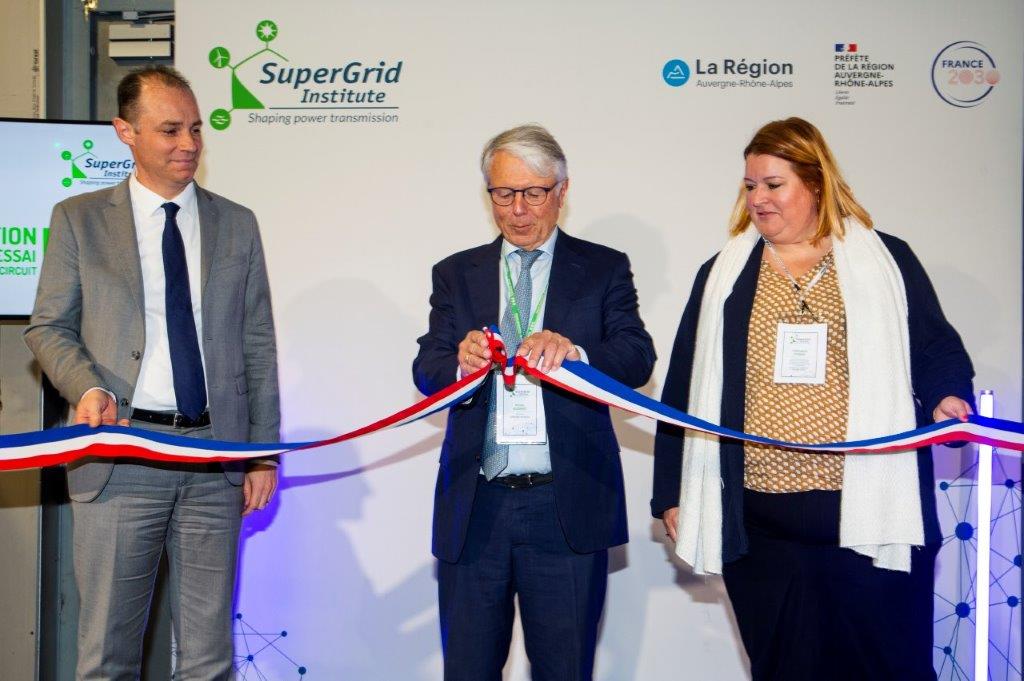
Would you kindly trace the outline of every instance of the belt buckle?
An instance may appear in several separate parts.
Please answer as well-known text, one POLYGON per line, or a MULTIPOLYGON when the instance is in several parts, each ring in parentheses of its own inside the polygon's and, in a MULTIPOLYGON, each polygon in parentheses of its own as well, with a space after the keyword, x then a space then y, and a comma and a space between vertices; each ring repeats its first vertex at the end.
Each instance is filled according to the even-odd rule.
POLYGON ((183 423, 186 417, 183 414, 176 412, 173 418, 172 424, 174 428, 180 428, 184 427, 183 423))
POLYGON ((507 481, 508 486, 512 489, 528 489, 536 485, 535 479, 541 477, 542 474, 536 473, 524 473, 510 476, 507 481))

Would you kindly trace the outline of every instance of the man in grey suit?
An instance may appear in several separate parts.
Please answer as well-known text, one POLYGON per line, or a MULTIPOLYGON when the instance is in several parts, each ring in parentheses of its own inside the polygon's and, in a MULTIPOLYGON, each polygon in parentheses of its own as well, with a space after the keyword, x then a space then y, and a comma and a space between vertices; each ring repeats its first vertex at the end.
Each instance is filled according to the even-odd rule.
MULTIPOLYGON (((251 211, 197 186, 193 181, 202 147, 201 117, 188 82, 172 68, 148 67, 127 75, 118 88, 119 115, 113 122, 119 138, 130 147, 136 164, 132 177, 117 186, 68 199, 55 206, 34 311, 24 337, 50 380, 75 409, 75 423, 128 425, 198 438, 238 441, 277 441, 279 434, 279 404, 275 340, 268 281, 256 218, 251 211)), ((167 551, 172 615, 177 648, 176 679, 229 679, 232 665, 231 611, 240 516, 266 507, 276 486, 276 460, 251 461, 244 469, 218 465, 160 463, 129 459, 83 460, 67 467, 74 525, 74 568, 81 599, 77 679, 135 679, 139 674, 143 637, 160 556, 167 551)))

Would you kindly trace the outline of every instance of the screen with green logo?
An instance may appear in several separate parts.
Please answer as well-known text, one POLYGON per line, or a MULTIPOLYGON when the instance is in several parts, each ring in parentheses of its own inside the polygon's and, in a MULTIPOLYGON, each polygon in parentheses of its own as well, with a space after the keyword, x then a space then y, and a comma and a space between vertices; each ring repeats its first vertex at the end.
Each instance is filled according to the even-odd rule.
POLYGON ((0 165, 0 317, 11 318, 26 317, 31 314, 38 279, 49 236, 49 222, 54 205, 71 196, 113 186, 128 177, 134 165, 129 149, 117 139, 114 129, 109 123, 0 119, 0 146, 7 150, 8 161, 0 165))

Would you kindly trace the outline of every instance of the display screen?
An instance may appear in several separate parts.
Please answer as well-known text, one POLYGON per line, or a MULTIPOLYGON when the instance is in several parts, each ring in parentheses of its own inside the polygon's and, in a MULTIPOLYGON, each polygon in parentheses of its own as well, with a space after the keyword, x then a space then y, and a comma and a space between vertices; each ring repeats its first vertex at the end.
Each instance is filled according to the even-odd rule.
POLYGON ((119 141, 111 124, 103 123, 0 119, 0 146, 7 155, 7 161, 0 165, 0 318, 25 318, 31 314, 39 275, 49 236, 49 223, 54 205, 71 196, 112 186, 127 178, 134 166, 129 148, 119 141))

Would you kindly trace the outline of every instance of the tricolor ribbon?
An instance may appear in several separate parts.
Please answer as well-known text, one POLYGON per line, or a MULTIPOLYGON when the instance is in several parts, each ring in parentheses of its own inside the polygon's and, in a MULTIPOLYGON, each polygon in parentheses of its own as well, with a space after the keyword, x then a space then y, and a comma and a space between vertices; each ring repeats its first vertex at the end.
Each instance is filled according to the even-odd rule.
POLYGON ((328 439, 306 442, 261 444, 204 440, 121 426, 103 426, 95 428, 79 425, 36 432, 0 436, 0 471, 63 464, 85 457, 127 457, 159 461, 196 462, 222 462, 277 455, 331 445, 407 424, 470 399, 485 380, 492 368, 500 369, 505 387, 514 385, 516 369, 520 370, 548 384, 590 400, 655 420, 722 437, 780 447, 823 452, 881 453, 906 450, 929 445, 966 441, 1024 452, 1024 423, 972 415, 964 422, 953 419, 906 432, 858 441, 814 444, 794 443, 739 432, 699 419, 628 388, 584 362, 568 360, 548 374, 531 367, 524 357, 508 357, 498 329, 485 330, 493 362, 409 407, 370 424, 328 439))

